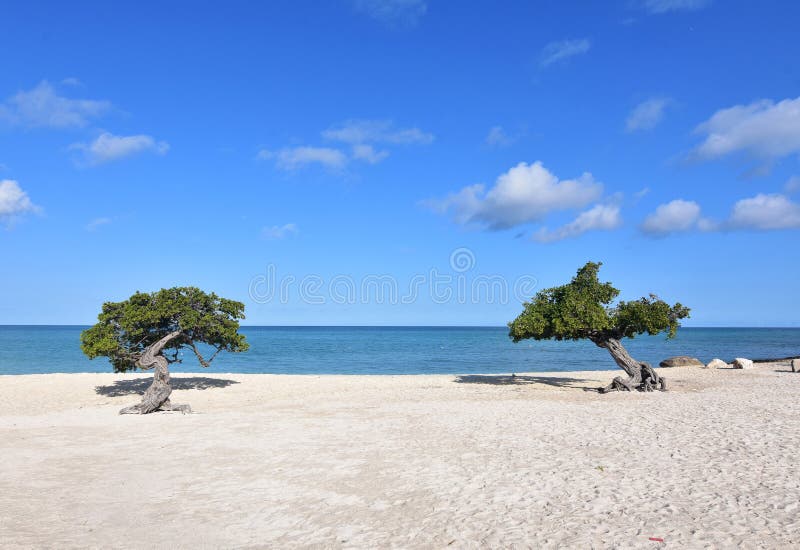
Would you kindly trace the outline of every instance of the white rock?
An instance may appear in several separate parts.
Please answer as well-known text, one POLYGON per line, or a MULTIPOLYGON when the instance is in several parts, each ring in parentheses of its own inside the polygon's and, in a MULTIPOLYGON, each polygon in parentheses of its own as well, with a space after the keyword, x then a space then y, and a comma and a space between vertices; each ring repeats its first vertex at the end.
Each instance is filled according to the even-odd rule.
POLYGON ((752 360, 744 358, 735 358, 731 366, 735 369, 750 369, 754 368, 754 364, 752 360))
POLYGON ((713 358, 705 367, 711 369, 726 368, 730 366, 724 361, 718 358, 713 358))

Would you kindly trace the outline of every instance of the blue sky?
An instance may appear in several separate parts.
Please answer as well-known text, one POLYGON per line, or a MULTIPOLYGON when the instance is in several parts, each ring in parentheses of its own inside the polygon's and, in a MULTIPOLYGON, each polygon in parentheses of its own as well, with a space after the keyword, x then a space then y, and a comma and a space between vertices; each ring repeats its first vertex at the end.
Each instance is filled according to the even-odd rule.
POLYGON ((603 2, 448 2, 433 0, 346 0, 208 3, 5 2, 0 62, 0 323, 91 323, 103 301, 123 299, 135 291, 192 284, 247 303, 248 324, 503 324, 519 313, 521 297, 565 281, 587 260, 604 261, 603 275, 632 299, 650 292, 693 307, 692 325, 798 326, 800 206, 800 3, 775 1, 627 0, 603 2))

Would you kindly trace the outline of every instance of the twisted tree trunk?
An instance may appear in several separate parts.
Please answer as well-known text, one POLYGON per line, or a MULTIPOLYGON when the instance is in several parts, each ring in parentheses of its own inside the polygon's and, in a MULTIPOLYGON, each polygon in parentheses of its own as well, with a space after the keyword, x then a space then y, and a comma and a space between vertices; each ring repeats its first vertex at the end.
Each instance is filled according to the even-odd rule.
POLYGON ((593 340, 595 344, 608 350, 617 365, 626 372, 629 378, 615 377, 611 384, 599 389, 600 393, 605 393, 613 391, 653 391, 659 388, 662 392, 667 390, 666 379, 658 375, 649 363, 636 361, 627 351, 618 339, 611 338, 593 340))
POLYGON ((174 331, 147 348, 142 356, 137 362, 137 366, 143 369, 155 368, 153 381, 144 394, 140 403, 121 409, 119 414, 147 414, 158 410, 167 411, 180 411, 184 414, 191 411, 191 407, 187 405, 175 405, 170 402, 169 397, 172 391, 167 359, 161 353, 166 344, 180 335, 182 331, 174 331))

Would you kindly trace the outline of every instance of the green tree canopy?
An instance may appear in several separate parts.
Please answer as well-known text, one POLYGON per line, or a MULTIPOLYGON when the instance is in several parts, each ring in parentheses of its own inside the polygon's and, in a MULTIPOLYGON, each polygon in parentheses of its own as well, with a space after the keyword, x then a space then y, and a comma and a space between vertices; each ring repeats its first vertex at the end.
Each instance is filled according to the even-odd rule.
POLYGON ((654 295, 629 302, 621 301, 613 305, 620 291, 607 282, 602 283, 597 279, 601 263, 589 262, 578 270, 570 283, 539 291, 531 302, 526 302, 522 313, 509 324, 509 336, 516 342, 529 338, 540 340, 548 339, 563 340, 589 339, 599 345, 609 341, 646 333, 652 335, 666 332, 668 338, 674 337, 682 319, 688 317, 690 309, 678 303, 671 306, 654 295))
POLYGON ((222 298, 213 293, 207 293, 195 287, 177 287, 150 293, 138 292, 122 302, 104 302, 97 324, 81 333, 81 349, 89 358, 108 357, 116 372, 124 372, 133 369, 148 347, 173 334, 163 348, 163 355, 169 363, 178 362, 180 349, 189 349, 196 355, 201 365, 206 367, 220 351, 243 352, 249 347, 243 335, 238 333, 240 319, 244 319, 244 303, 222 298), (215 349, 207 361, 202 355, 196 344, 205 344, 215 349))

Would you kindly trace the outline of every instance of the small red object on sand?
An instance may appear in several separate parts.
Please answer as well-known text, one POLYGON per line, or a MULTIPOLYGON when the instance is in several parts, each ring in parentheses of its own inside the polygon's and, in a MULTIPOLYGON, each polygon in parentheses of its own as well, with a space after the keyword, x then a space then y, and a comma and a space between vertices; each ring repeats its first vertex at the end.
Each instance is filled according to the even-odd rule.
POLYGON ((664 539, 656 537, 649 537, 650 542, 651 541, 660 542, 664 543, 664 539))

